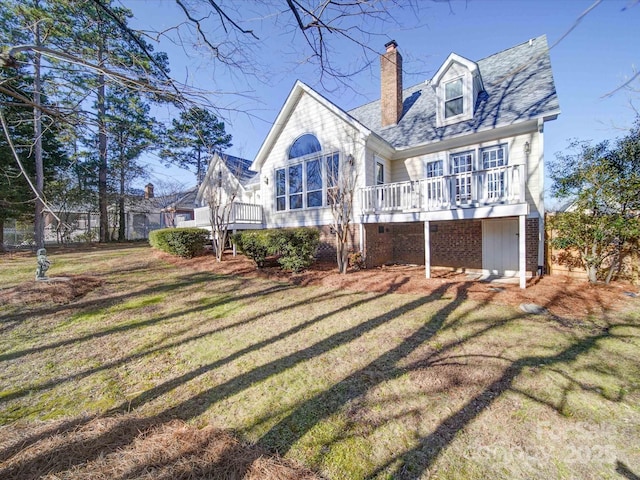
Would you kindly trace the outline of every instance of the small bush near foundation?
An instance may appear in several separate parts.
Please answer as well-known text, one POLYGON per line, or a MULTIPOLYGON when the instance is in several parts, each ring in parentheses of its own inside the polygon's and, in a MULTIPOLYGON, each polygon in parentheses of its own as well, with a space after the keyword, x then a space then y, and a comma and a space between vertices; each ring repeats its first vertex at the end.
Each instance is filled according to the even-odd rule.
POLYGON ((234 235, 232 239, 240 251, 255 262, 256 266, 261 269, 264 265, 268 255, 279 255, 278 262, 283 269, 297 272, 307 267, 313 263, 319 243, 319 231, 313 228, 302 227, 298 228, 269 230, 256 230, 240 232, 234 235))
POLYGON ((267 257, 273 252, 271 236, 272 238, 274 230, 252 230, 237 233, 232 236, 232 240, 240 251, 254 262, 258 268, 263 268, 267 257))
POLYGON ((276 244, 275 249, 280 255, 278 262, 283 269, 298 272, 311 265, 315 261, 315 256, 319 243, 319 230, 314 228, 305 227, 277 230, 278 234, 275 237, 276 244))
POLYGON ((185 258, 192 258, 203 253, 205 245, 208 241, 209 236, 209 232, 203 229, 188 227, 190 228, 172 228, 156 230, 149 233, 149 242, 152 247, 170 254, 179 256, 185 258))
POLYGON ((360 270, 366 268, 365 262, 363 256, 361 252, 351 252, 348 257, 348 265, 355 270, 360 270))

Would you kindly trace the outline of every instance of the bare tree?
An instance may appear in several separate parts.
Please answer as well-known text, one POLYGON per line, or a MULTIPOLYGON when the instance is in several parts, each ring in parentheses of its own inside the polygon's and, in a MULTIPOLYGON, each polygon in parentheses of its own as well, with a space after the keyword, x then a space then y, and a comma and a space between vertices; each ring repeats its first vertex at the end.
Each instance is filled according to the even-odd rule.
POLYGON ((229 237, 229 229, 232 219, 234 204, 238 197, 240 186, 239 181, 235 181, 232 176, 239 180, 239 172, 231 172, 228 166, 221 155, 215 155, 212 161, 214 164, 210 166, 209 170, 212 174, 206 187, 206 199, 209 209, 209 219, 212 232, 212 245, 217 262, 222 261, 222 256, 229 237), (224 175, 223 170, 227 170, 230 175, 224 175))
POLYGON ((164 217, 164 222, 167 227, 175 227, 176 208, 179 201, 185 196, 187 189, 185 185, 179 181, 173 179, 171 180, 154 180, 154 184, 148 184, 145 188, 145 196, 152 207, 159 210, 164 217))
POLYGON ((358 180, 358 176, 353 154, 349 154, 340 162, 337 155, 328 159, 327 170, 327 195, 333 219, 331 226, 335 236, 337 262, 339 271, 343 274, 347 274, 349 255, 349 239, 351 232, 351 226, 354 214, 354 206, 355 196, 358 180))

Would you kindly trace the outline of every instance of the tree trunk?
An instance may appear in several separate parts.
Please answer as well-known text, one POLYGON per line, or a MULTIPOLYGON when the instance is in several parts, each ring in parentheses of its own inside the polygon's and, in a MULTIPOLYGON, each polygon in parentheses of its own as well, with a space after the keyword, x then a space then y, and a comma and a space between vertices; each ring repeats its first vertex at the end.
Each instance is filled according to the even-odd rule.
POLYGON ((342 231, 336 230, 336 250, 338 267, 340 274, 346 274, 348 269, 348 238, 347 234, 348 230, 348 224, 346 229, 342 231))
MULTIPOLYGON (((34 228, 34 238, 37 249, 44 248, 44 215, 43 217, 44 206, 42 201, 44 186, 44 177, 42 143, 41 96, 41 55, 35 52, 34 59, 34 142, 34 151, 36 190, 34 228)), ((40 46, 40 31, 39 24, 37 21, 34 32, 35 41, 36 45, 40 46)))
POLYGON ((121 168, 120 175, 119 203, 118 208, 119 214, 119 218, 118 225, 119 223, 118 234, 118 241, 126 241, 126 230, 125 232, 126 225, 125 202, 125 175, 124 168, 121 168))
POLYGON ((0 251, 4 251, 5 250, 4 245, 4 224, 5 222, 4 218, 0 217, 0 251))
POLYGON ((197 184, 198 188, 201 185, 202 181, 202 175, 201 168, 202 170, 201 161, 201 150, 202 149, 198 148, 197 153, 197 174, 196 172, 197 180, 197 184))
MULTIPOLYGON (((98 82, 97 103, 98 137, 99 162, 98 173, 98 199, 100 219, 99 232, 99 242, 109 242, 109 227, 107 195, 107 168, 108 170, 107 158, 106 110, 105 95, 106 90, 104 74, 99 73, 97 77, 98 82)), ((98 65, 103 66, 103 54, 102 45, 98 45, 98 65)))
POLYGON ((596 266, 591 264, 587 266, 588 281, 591 283, 597 283, 597 272, 598 270, 596 266))

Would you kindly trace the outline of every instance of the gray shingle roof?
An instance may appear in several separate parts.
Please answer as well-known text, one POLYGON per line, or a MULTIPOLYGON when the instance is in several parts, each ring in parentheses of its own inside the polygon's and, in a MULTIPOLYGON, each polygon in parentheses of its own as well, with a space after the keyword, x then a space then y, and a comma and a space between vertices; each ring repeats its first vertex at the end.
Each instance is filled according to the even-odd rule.
POLYGON ((250 168, 252 161, 250 160, 222 153, 220 156, 222 158, 230 172, 235 175, 243 186, 252 183, 258 173, 250 170, 250 168))
POLYGON ((477 61, 485 91, 479 94, 473 119, 444 127, 436 127, 436 98, 434 88, 425 82, 403 90, 403 114, 397 125, 381 128, 380 100, 352 109, 349 114, 379 135, 394 147, 400 149, 433 142, 450 137, 508 125, 559 112, 559 107, 551 67, 546 36, 543 35, 532 40, 477 61))

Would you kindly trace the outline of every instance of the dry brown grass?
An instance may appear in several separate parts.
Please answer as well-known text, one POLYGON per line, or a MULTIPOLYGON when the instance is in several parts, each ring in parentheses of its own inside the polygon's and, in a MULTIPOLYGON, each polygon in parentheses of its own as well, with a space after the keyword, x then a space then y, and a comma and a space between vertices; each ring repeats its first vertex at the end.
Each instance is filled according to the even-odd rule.
POLYGON ((7 480, 65 479, 84 480, 144 479, 148 480, 213 479, 246 480, 318 480, 322 477, 296 463, 267 453, 255 446, 241 443, 232 433, 209 426, 198 428, 178 420, 160 423, 133 415, 120 415, 115 417, 86 419, 79 424, 66 425, 62 422, 27 424, 15 424, 2 430, 3 438, 0 449, 6 457, 9 451, 17 452, 0 466, 0 477, 7 480), (85 462, 81 459, 92 459, 85 462))
POLYGON ((70 275, 63 277, 54 277, 47 281, 33 281, 25 282, 4 290, 0 294, 0 305, 32 305, 44 302, 51 302, 57 304, 66 304, 82 297, 104 284, 104 280, 99 278, 87 275, 70 275))

